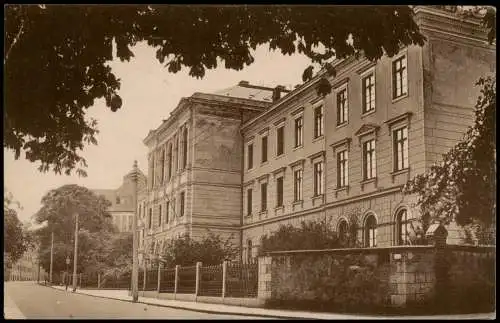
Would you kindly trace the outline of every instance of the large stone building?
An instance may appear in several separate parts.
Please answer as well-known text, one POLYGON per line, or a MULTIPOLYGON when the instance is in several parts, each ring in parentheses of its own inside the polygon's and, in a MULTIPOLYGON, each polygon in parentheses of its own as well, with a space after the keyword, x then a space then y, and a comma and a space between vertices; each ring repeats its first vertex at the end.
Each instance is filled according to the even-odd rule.
POLYGON ((208 230, 234 235, 240 241, 244 260, 254 257, 262 236, 275 230, 282 224, 298 224, 305 219, 327 219, 343 235, 354 220, 358 223, 361 242, 366 246, 388 246, 407 243, 408 221, 418 216, 414 197, 402 195, 401 190, 408 179, 424 172, 459 140, 473 120, 473 108, 480 91, 474 84, 480 77, 493 74, 496 67, 496 49, 488 44, 485 30, 478 18, 464 18, 446 10, 418 5, 415 9, 415 19, 427 40, 423 47, 409 46, 391 58, 385 56, 375 63, 355 58, 334 61, 336 76, 332 77, 321 71, 315 78, 282 97, 275 95, 273 100, 261 100, 257 97, 242 99, 231 93, 225 96, 195 93, 192 97, 183 100, 168 119, 144 140, 151 152, 149 173, 150 191, 142 208, 151 241, 159 241, 187 231, 196 238, 208 230), (318 96, 315 86, 322 76, 328 77, 333 89, 331 93, 323 97, 318 96))
MULTIPOLYGON (((123 177, 122 185, 116 189, 94 189, 92 190, 95 194, 104 196, 112 205, 107 209, 112 217, 112 222, 118 232, 132 232, 132 226, 134 214, 134 203, 133 199, 135 194, 133 180, 130 173, 129 173, 123 177)), ((139 190, 146 185, 146 177, 139 169, 138 190, 139 190)))

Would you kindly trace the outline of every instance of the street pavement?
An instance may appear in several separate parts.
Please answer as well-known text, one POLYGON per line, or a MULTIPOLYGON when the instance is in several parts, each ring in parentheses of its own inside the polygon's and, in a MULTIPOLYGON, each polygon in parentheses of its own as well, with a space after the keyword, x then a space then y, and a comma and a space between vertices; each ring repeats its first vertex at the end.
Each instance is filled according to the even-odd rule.
POLYGON ((9 319, 66 319, 70 318, 77 319, 259 319, 251 316, 214 314, 204 313, 188 310, 154 306, 149 305, 95 297, 47 287, 39 285, 35 282, 4 282, 4 318, 9 319))

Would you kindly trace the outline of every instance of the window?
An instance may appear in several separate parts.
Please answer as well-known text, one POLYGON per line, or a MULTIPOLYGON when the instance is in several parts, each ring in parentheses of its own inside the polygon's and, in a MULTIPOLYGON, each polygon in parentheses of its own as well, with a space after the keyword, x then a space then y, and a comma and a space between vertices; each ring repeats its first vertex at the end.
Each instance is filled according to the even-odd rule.
POLYGON ((176 209, 176 202, 175 198, 170 202, 172 202, 172 206, 171 206, 173 213, 173 218, 177 218, 176 209))
POLYGON ((302 170, 296 170, 294 173, 294 201, 301 201, 302 199, 302 170))
POLYGON ((338 235, 340 240, 344 242, 346 242, 346 241, 348 237, 348 224, 346 220, 342 219, 339 224, 338 227, 338 235))
POLYGON ((375 144, 375 140, 373 139, 368 141, 363 144, 363 162, 364 168, 363 172, 364 180, 371 179, 376 177, 376 167, 375 144))
POLYGON ((407 80, 407 68, 406 55, 405 55, 395 60, 392 64, 392 77, 393 99, 401 97, 407 94, 408 87, 407 80))
POLYGON ((314 138, 317 138, 323 135, 323 107, 322 105, 317 107, 314 110, 314 138))
POLYGON ((185 169, 187 165, 187 143, 188 135, 187 128, 185 128, 183 133, 182 136, 182 169, 185 169))
POLYGON ((366 113, 374 110, 375 108, 375 78, 373 73, 363 78, 362 83, 363 83, 362 87, 363 91, 363 113, 366 113))
POLYGON ((341 188, 347 186, 348 184, 348 154, 347 150, 343 150, 345 151, 338 152, 337 155, 337 188, 341 188))
POLYGON ((284 126, 280 126, 282 127, 277 128, 277 156, 282 155, 284 152, 284 126))
POLYGON ((181 192, 180 195, 180 215, 178 216, 184 216, 185 206, 185 192, 181 192))
POLYGON ((160 183, 163 183, 164 178, 165 174, 165 149, 163 149, 161 153, 161 157, 160 161, 161 171, 160 183))
POLYGON ((283 206, 283 177, 278 177, 276 181, 277 189, 277 202, 276 206, 279 207, 283 206))
POLYGON ((398 171, 400 170, 407 169, 409 165, 408 164, 408 130, 407 126, 393 131, 394 157, 394 171, 398 171))
POLYGON ((168 223, 169 223, 169 213, 170 203, 168 200, 166 203, 165 218, 165 222, 168 223))
POLYGON ((116 204, 120 204, 121 200, 120 202, 120 197, 117 196, 116 199, 116 204))
POLYGON ((169 181, 172 175, 173 158, 172 153, 173 153, 172 144, 169 144, 168 153, 168 179, 169 181))
POLYGON ((365 247, 376 247, 376 243, 377 225, 375 217, 372 213, 367 218, 365 222, 365 247))
POLYGON ((152 210, 153 209, 149 208, 148 221, 148 228, 151 229, 152 227, 152 210))
POLYGON ((303 123, 303 119, 304 118, 300 117, 296 119, 295 120, 295 147, 298 147, 302 145, 303 136, 302 133, 303 123))
POLYGON ((151 166, 152 172, 151 170, 152 177, 151 175, 152 179, 152 187, 154 187, 155 183, 155 177, 156 179, 155 172, 155 161, 154 154, 152 154, 151 157, 151 166))
POLYGON ((261 156, 261 161, 262 163, 267 162, 267 158, 268 144, 268 138, 269 137, 266 136, 262 137, 261 156))
POLYGON ((180 144, 179 139, 180 141, 180 136, 176 136, 175 154, 175 161, 174 165, 177 171, 178 171, 180 167, 179 168, 179 164, 181 160, 181 159, 179 155, 180 148, 180 144))
POLYGON ((261 212, 263 212, 267 210, 267 183, 262 183, 261 186, 261 212))
POLYGON ((341 125, 347 123, 348 121, 348 109, 347 92, 347 88, 343 89, 337 93, 337 125, 341 125))
POLYGON ((253 167, 253 144, 249 144, 247 150, 247 156, 248 162, 247 160, 248 168, 248 169, 252 169, 253 167))
POLYGON ((314 196, 318 196, 323 194, 323 162, 318 162, 314 164, 314 196))
POLYGON ((162 205, 159 205, 159 211, 158 222, 158 226, 161 226, 162 222, 162 205))
POLYGON ((408 213, 406 209, 402 209, 396 216, 396 244, 398 245, 402 245, 409 244, 409 226, 410 224, 408 220, 408 213))
POLYGON ((252 189, 248 189, 247 192, 247 215, 251 215, 252 211, 252 189))

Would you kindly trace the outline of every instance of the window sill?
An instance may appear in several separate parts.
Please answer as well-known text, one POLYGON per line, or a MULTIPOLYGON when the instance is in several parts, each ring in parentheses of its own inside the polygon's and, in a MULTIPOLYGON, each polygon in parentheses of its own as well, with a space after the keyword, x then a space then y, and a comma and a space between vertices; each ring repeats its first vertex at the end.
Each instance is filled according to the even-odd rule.
POLYGON ((268 214, 267 210, 263 210, 265 211, 260 211, 259 213, 259 217, 263 217, 261 216, 267 217, 267 212, 268 214))
POLYGON ((284 157, 285 154, 283 153, 279 155, 277 155, 276 154, 275 159, 279 159, 284 157))
POLYGON ((409 167, 401 170, 390 172, 392 183, 394 183, 395 177, 399 175, 406 174, 407 174, 408 178, 409 181, 410 177, 409 179, 410 172, 410 168, 409 167))
POLYGON ((303 145, 299 145, 299 146, 293 148, 292 151, 295 151, 300 149, 303 148, 303 145))
POLYGON ((261 164, 261 166, 264 166, 268 164, 269 162, 267 159, 266 161, 262 161, 261 164))
POLYGON ((348 121, 344 122, 340 124, 337 124, 336 127, 336 129, 339 129, 347 126, 348 125, 348 121))
POLYGON ((315 137, 312 141, 313 142, 319 141, 323 139, 324 139, 324 135, 320 135, 322 136, 315 137))
POLYGON ((277 206, 273 209, 275 209, 275 211, 282 210, 284 209, 284 207, 282 204, 281 206, 277 206))
POLYGON ((319 195, 316 195, 311 198, 312 200, 313 206, 316 206, 318 203, 319 201, 319 205, 323 204, 325 201, 324 202, 325 195, 323 194, 319 195))
POLYGON ((294 208, 298 206, 302 207, 303 205, 303 200, 297 200, 299 201, 295 201, 292 203, 292 207, 294 208))
POLYGON ((361 118, 363 118, 371 115, 375 113, 376 111, 376 109, 372 109, 374 110, 371 110, 361 114, 361 118))
POLYGON ((404 99, 408 97, 408 95, 409 97, 408 92, 396 98, 392 98, 392 101, 390 102, 395 103, 404 99))
POLYGON ((339 193, 339 192, 346 191, 346 194, 349 194, 349 187, 347 184, 346 186, 338 187, 335 189, 334 188, 335 198, 337 198, 337 197, 339 193))

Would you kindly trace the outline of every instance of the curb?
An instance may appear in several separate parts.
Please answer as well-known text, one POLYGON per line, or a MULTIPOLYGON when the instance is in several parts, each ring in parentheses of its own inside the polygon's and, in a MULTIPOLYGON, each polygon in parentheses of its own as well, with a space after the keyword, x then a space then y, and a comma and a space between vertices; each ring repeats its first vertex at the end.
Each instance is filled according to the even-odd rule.
MULTIPOLYGON (((206 310, 204 309, 194 309, 194 308, 171 305, 158 304, 141 301, 133 302, 132 300, 117 298, 106 296, 95 295, 79 292, 78 290, 74 293, 78 294, 83 295, 100 298, 122 301, 136 304, 139 303, 151 306, 172 308, 175 309, 187 310, 197 312, 211 314, 233 315, 240 316, 256 317, 269 318, 277 318, 293 320, 300 320, 304 319, 315 320, 320 320, 317 318, 302 317, 290 316, 268 315, 263 314, 243 313, 226 312, 206 310)), ((40 284, 40 286, 48 287, 58 291, 67 292, 51 286, 50 286, 40 284)))

